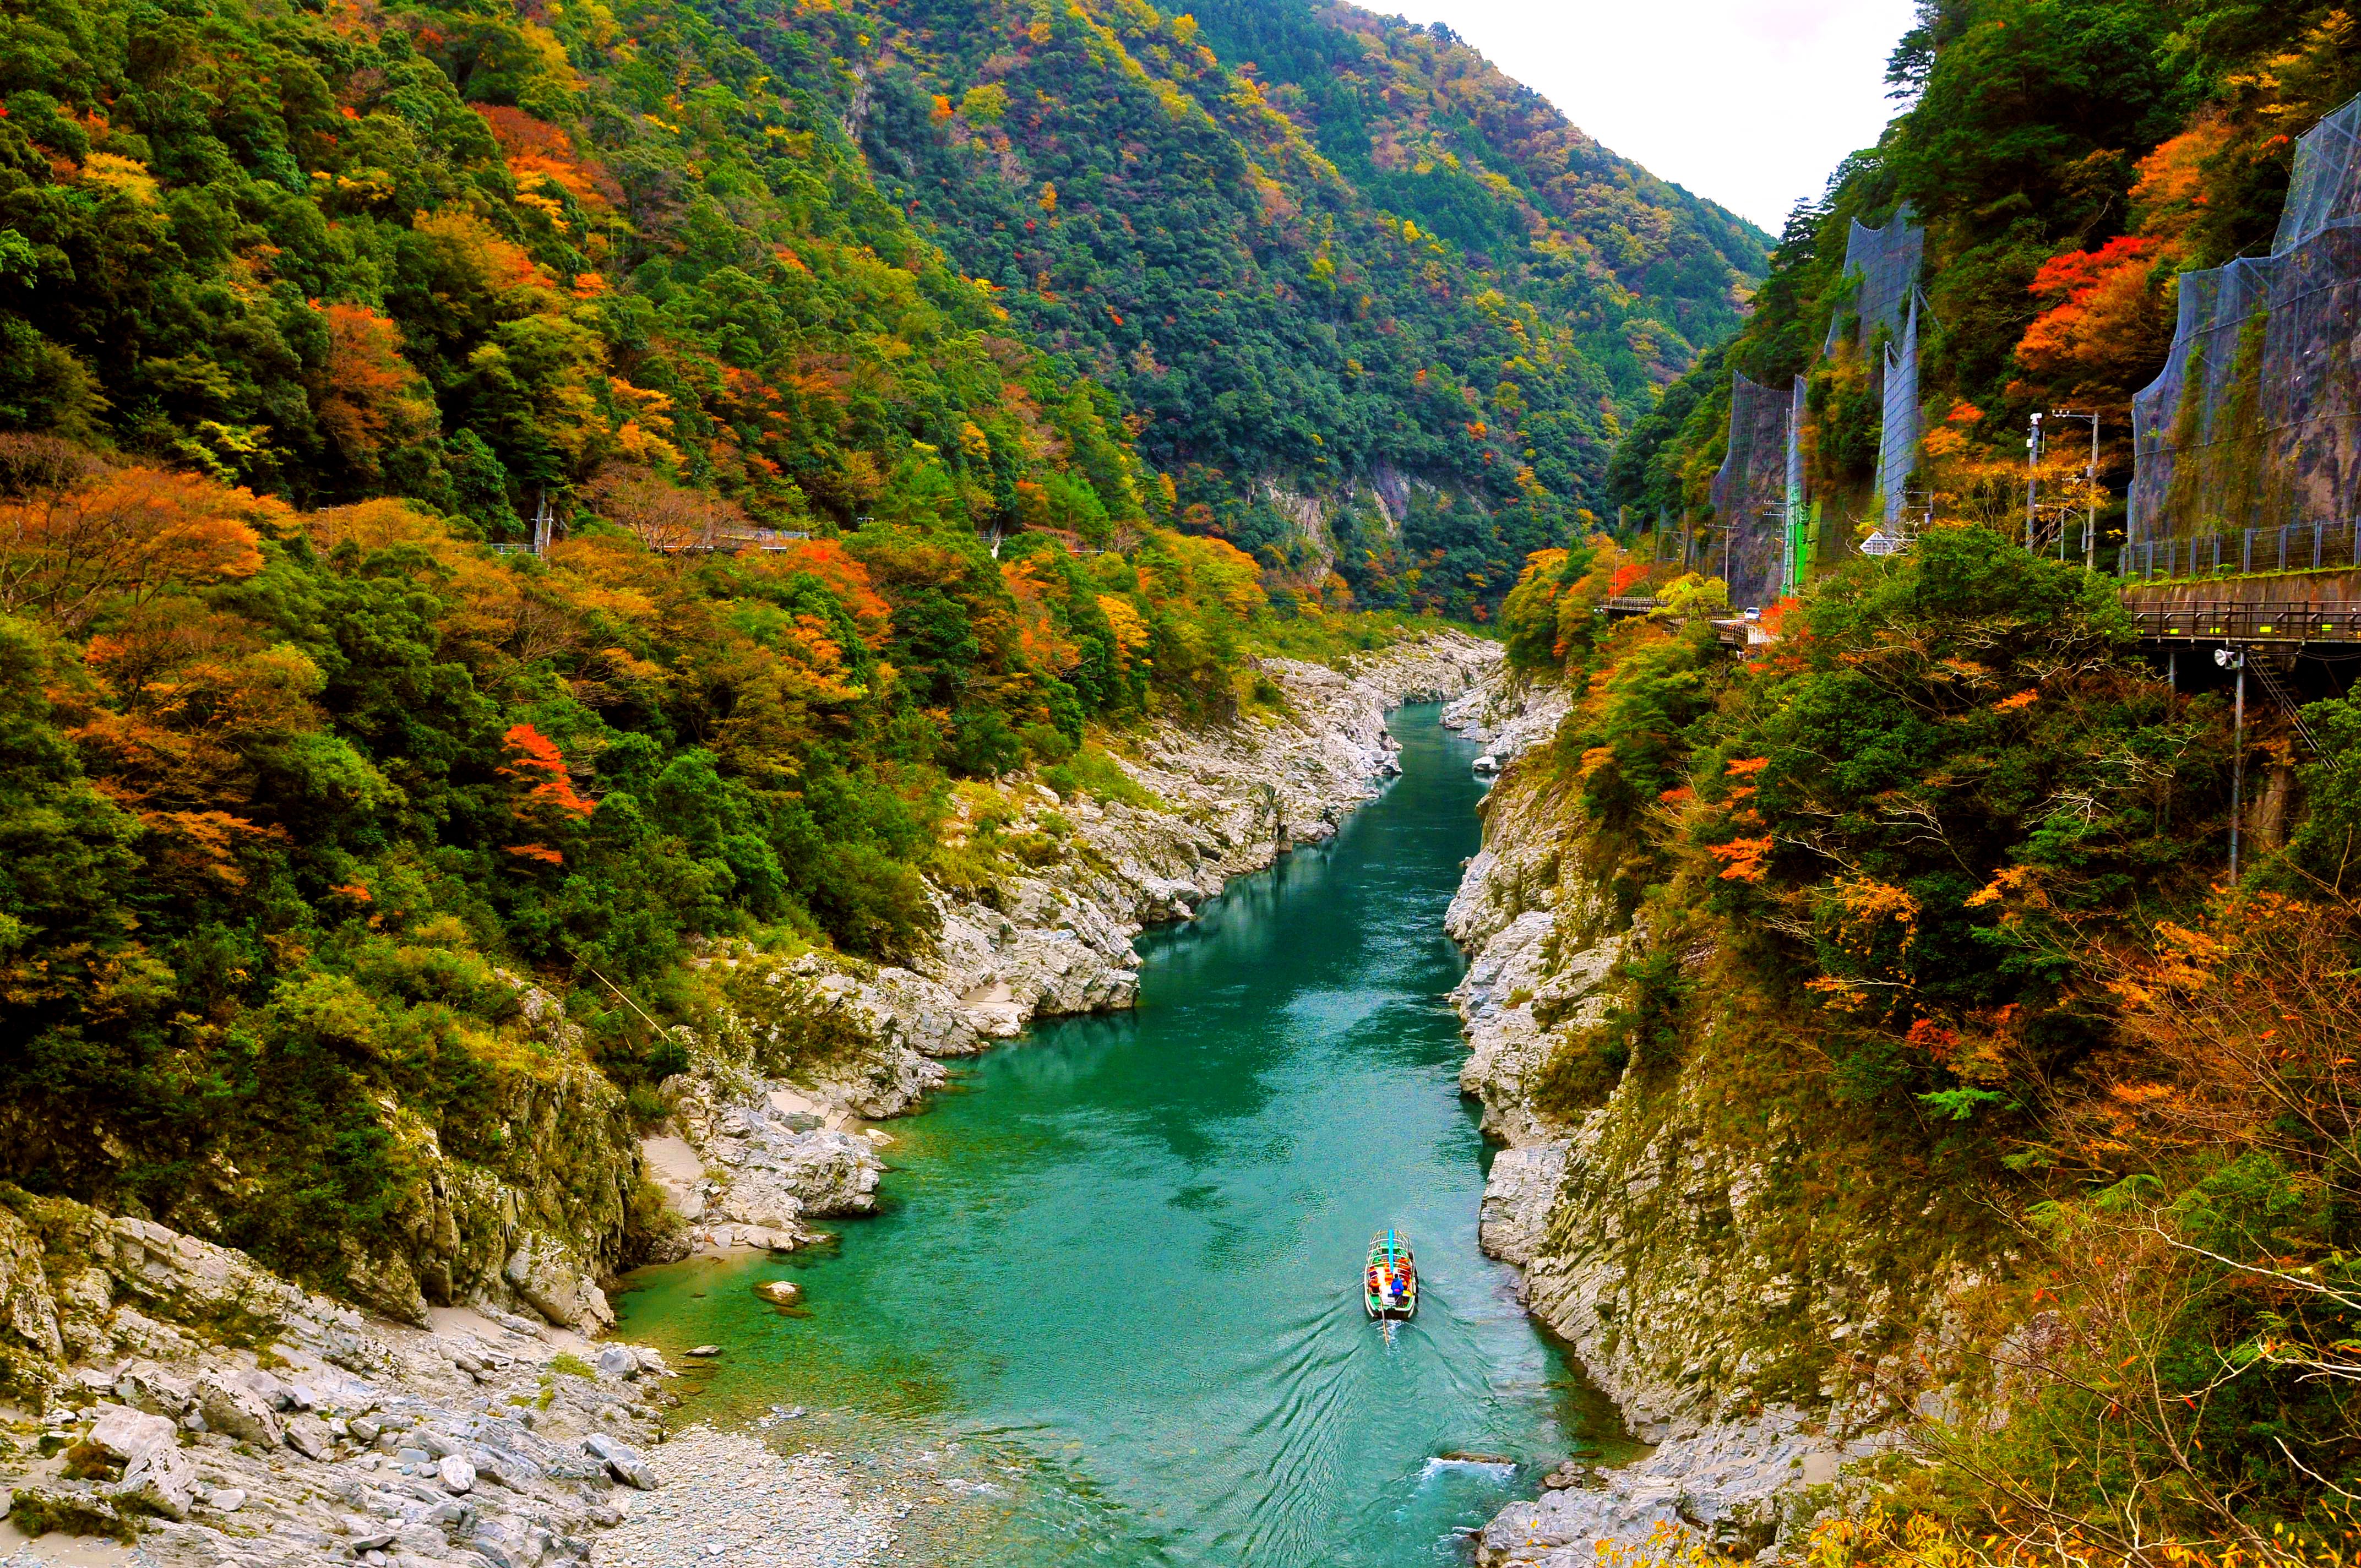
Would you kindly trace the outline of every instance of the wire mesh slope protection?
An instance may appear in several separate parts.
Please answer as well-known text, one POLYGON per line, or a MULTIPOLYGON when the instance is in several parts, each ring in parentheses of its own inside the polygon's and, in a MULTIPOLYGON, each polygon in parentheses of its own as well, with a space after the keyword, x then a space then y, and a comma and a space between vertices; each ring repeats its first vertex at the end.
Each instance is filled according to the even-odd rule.
POLYGON ((1763 387, 1741 373, 1734 373, 1729 448, 1710 491, 1717 518, 1724 532, 1722 554, 1710 567, 1728 581, 1732 604, 1741 608, 1769 606, 1781 597, 1785 573, 1790 436, 1795 399, 1792 390, 1763 387))
MULTIPOLYGON (((1857 343, 1871 355, 1870 387, 1882 412, 1878 476, 1884 523, 1893 527, 1904 508, 1909 476, 1916 467, 1920 429, 1918 281, 1924 260, 1925 234, 1906 202, 1883 228, 1872 228, 1854 218, 1849 231, 1844 275, 1860 279, 1854 300, 1857 343)), ((1824 352, 1831 354, 1845 338, 1846 313, 1840 311, 1831 321, 1824 352)))
MULTIPOLYGON (((1870 228, 1856 218, 1850 223, 1844 276, 1861 275, 1861 281, 1854 301, 1858 323, 1856 339, 1865 349, 1876 344, 1881 327, 1887 340, 1900 337, 1905 327, 1907 308, 1916 291, 1923 263, 1925 233, 1916 224, 1913 208, 1905 202, 1883 228, 1870 228)), ((1832 352, 1844 336, 1845 314, 1840 312, 1831 322, 1823 353, 1832 352)))
POLYGON ((2355 359, 2361 336, 2361 97, 2314 126, 2299 143, 2290 191, 2272 254, 2181 277, 2176 338, 2162 375, 2135 399, 2135 472, 2129 536, 2134 543, 2206 532, 2278 527, 2350 519, 2361 506, 2361 371, 2355 359))
POLYGON ((1893 528, 1904 510, 1909 477, 1917 466, 1920 429, 1919 386, 1919 313, 1915 290, 1909 304, 1906 323, 1896 342, 1885 346, 1878 473, 1885 525, 1893 528))

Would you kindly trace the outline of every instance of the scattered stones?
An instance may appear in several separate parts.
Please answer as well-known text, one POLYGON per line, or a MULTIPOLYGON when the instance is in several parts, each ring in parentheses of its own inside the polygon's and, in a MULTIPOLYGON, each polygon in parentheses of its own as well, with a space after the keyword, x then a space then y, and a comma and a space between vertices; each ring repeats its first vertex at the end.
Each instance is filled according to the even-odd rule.
POLYGON ((187 1568, 304 1568, 377 1554, 405 1568, 583 1563, 593 1534, 625 1517, 612 1499, 655 1483, 644 1446, 663 1441, 665 1365, 657 1352, 609 1344, 594 1353, 620 1374, 585 1379, 556 1365, 557 1345, 505 1337, 495 1350, 464 1329, 438 1334, 366 1316, 265 1275, 239 1255, 143 1222, 115 1220, 60 1201, 43 1200, 53 1253, 104 1260, 58 1282, 16 1275, 13 1322, 62 1317, 60 1343, 95 1365, 49 1367, 41 1386, 74 1391, 46 1402, 48 1429, 62 1442, 0 1452, 0 1496, 22 1500, 17 1516, 63 1531, 141 1538, 141 1560, 187 1568), (231 1321, 255 1349, 225 1348, 214 1336, 231 1321))

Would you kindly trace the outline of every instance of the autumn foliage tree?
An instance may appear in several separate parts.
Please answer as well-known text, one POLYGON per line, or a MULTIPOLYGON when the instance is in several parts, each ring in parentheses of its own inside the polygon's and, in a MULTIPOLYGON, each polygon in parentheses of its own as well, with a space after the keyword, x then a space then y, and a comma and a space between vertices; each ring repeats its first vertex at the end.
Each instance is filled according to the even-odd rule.
POLYGON ((588 487, 584 499, 591 513, 625 529, 653 551, 693 546, 710 548, 729 534, 744 532, 751 525, 743 509, 731 502, 669 482, 645 468, 619 466, 602 473, 588 487))
POLYGON ((2251 892, 2221 895, 2187 925, 2167 919, 2137 935, 2079 921, 2084 955, 2114 1003, 2117 1027, 2103 1050, 2041 1084, 2042 1121, 2011 1161, 2052 1181, 2057 1196, 2029 1211, 2027 1234, 2047 1262, 2020 1307, 2030 1323, 2003 1352, 1993 1371, 2018 1412, 2004 1428, 1927 1427, 1927 1450, 1984 1486, 1987 1515, 2015 1541, 2037 1552, 2075 1534, 2099 1557, 2151 1562, 2173 1540, 2237 1544, 2264 1561, 2302 1561, 2301 1540, 2337 1530, 2336 1504, 2361 1472, 2361 1419, 2347 1391, 2361 1372, 2361 1277, 2353 1262, 2352 1216, 2361 1197, 2361 1086, 2353 1047, 2361 1021, 2343 982, 2361 948, 2361 910, 2344 896, 2251 892), (2307 1527, 2284 1539, 2265 1525, 2274 1519, 2307 1527))
POLYGON ((102 469, 78 483, 0 499, 0 611, 36 613, 69 628, 80 627, 111 599, 143 604, 171 587, 192 587, 251 576, 261 568, 260 531, 282 525, 289 510, 280 501, 214 485, 187 474, 135 467, 102 469))

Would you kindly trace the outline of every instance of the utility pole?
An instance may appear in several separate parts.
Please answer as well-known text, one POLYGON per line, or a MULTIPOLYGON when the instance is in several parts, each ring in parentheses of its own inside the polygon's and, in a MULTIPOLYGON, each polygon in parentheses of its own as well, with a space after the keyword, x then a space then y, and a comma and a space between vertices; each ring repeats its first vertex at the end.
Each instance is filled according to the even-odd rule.
POLYGON ((2037 466, 2041 454, 2042 437, 2041 425, 2043 415, 2037 411, 2032 414, 2026 444, 2027 458, 2027 488, 2025 545, 2029 553, 2036 548, 2037 508, 2037 466))
POLYGON ((2092 444, 2090 463, 2086 469, 2086 525, 2083 554, 2086 572, 2095 570, 2095 509, 2098 491, 2097 477, 2100 450, 2100 414, 2092 411, 2053 410, 2049 411, 2054 418, 2088 421, 2092 430, 2092 444))
POLYGON ((2236 671, 2236 685, 2234 708, 2234 777, 2233 807, 2229 847, 2231 881, 2235 884, 2239 872, 2241 819, 2243 815, 2243 776, 2245 754, 2243 740, 2243 721, 2245 702, 2246 654, 2245 649, 2216 649, 2214 657, 2218 665, 2236 671))

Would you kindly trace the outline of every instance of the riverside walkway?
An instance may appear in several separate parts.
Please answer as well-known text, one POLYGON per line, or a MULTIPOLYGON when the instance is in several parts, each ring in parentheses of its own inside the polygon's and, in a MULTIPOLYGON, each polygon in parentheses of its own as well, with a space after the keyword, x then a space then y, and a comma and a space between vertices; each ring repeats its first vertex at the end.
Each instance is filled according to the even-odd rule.
MULTIPOLYGON (((2139 642, 2155 650, 2212 644, 2299 653, 2313 644, 2361 645, 2361 600, 2329 599, 2160 601, 2145 584, 2127 587, 2124 595, 2139 642)), ((1726 644, 1741 647, 1774 639, 1754 621, 1736 617, 1714 620, 1718 637, 1726 644)), ((1601 602, 1598 612, 1613 620, 1643 617, 1662 609, 1660 599, 1626 595, 1601 602)))
POLYGON ((2346 600, 2205 600, 2165 604, 2126 592, 2125 600, 2140 641, 2160 648, 2207 643, 2261 648, 2294 652, 2311 644, 2361 644, 2361 602, 2346 600))

